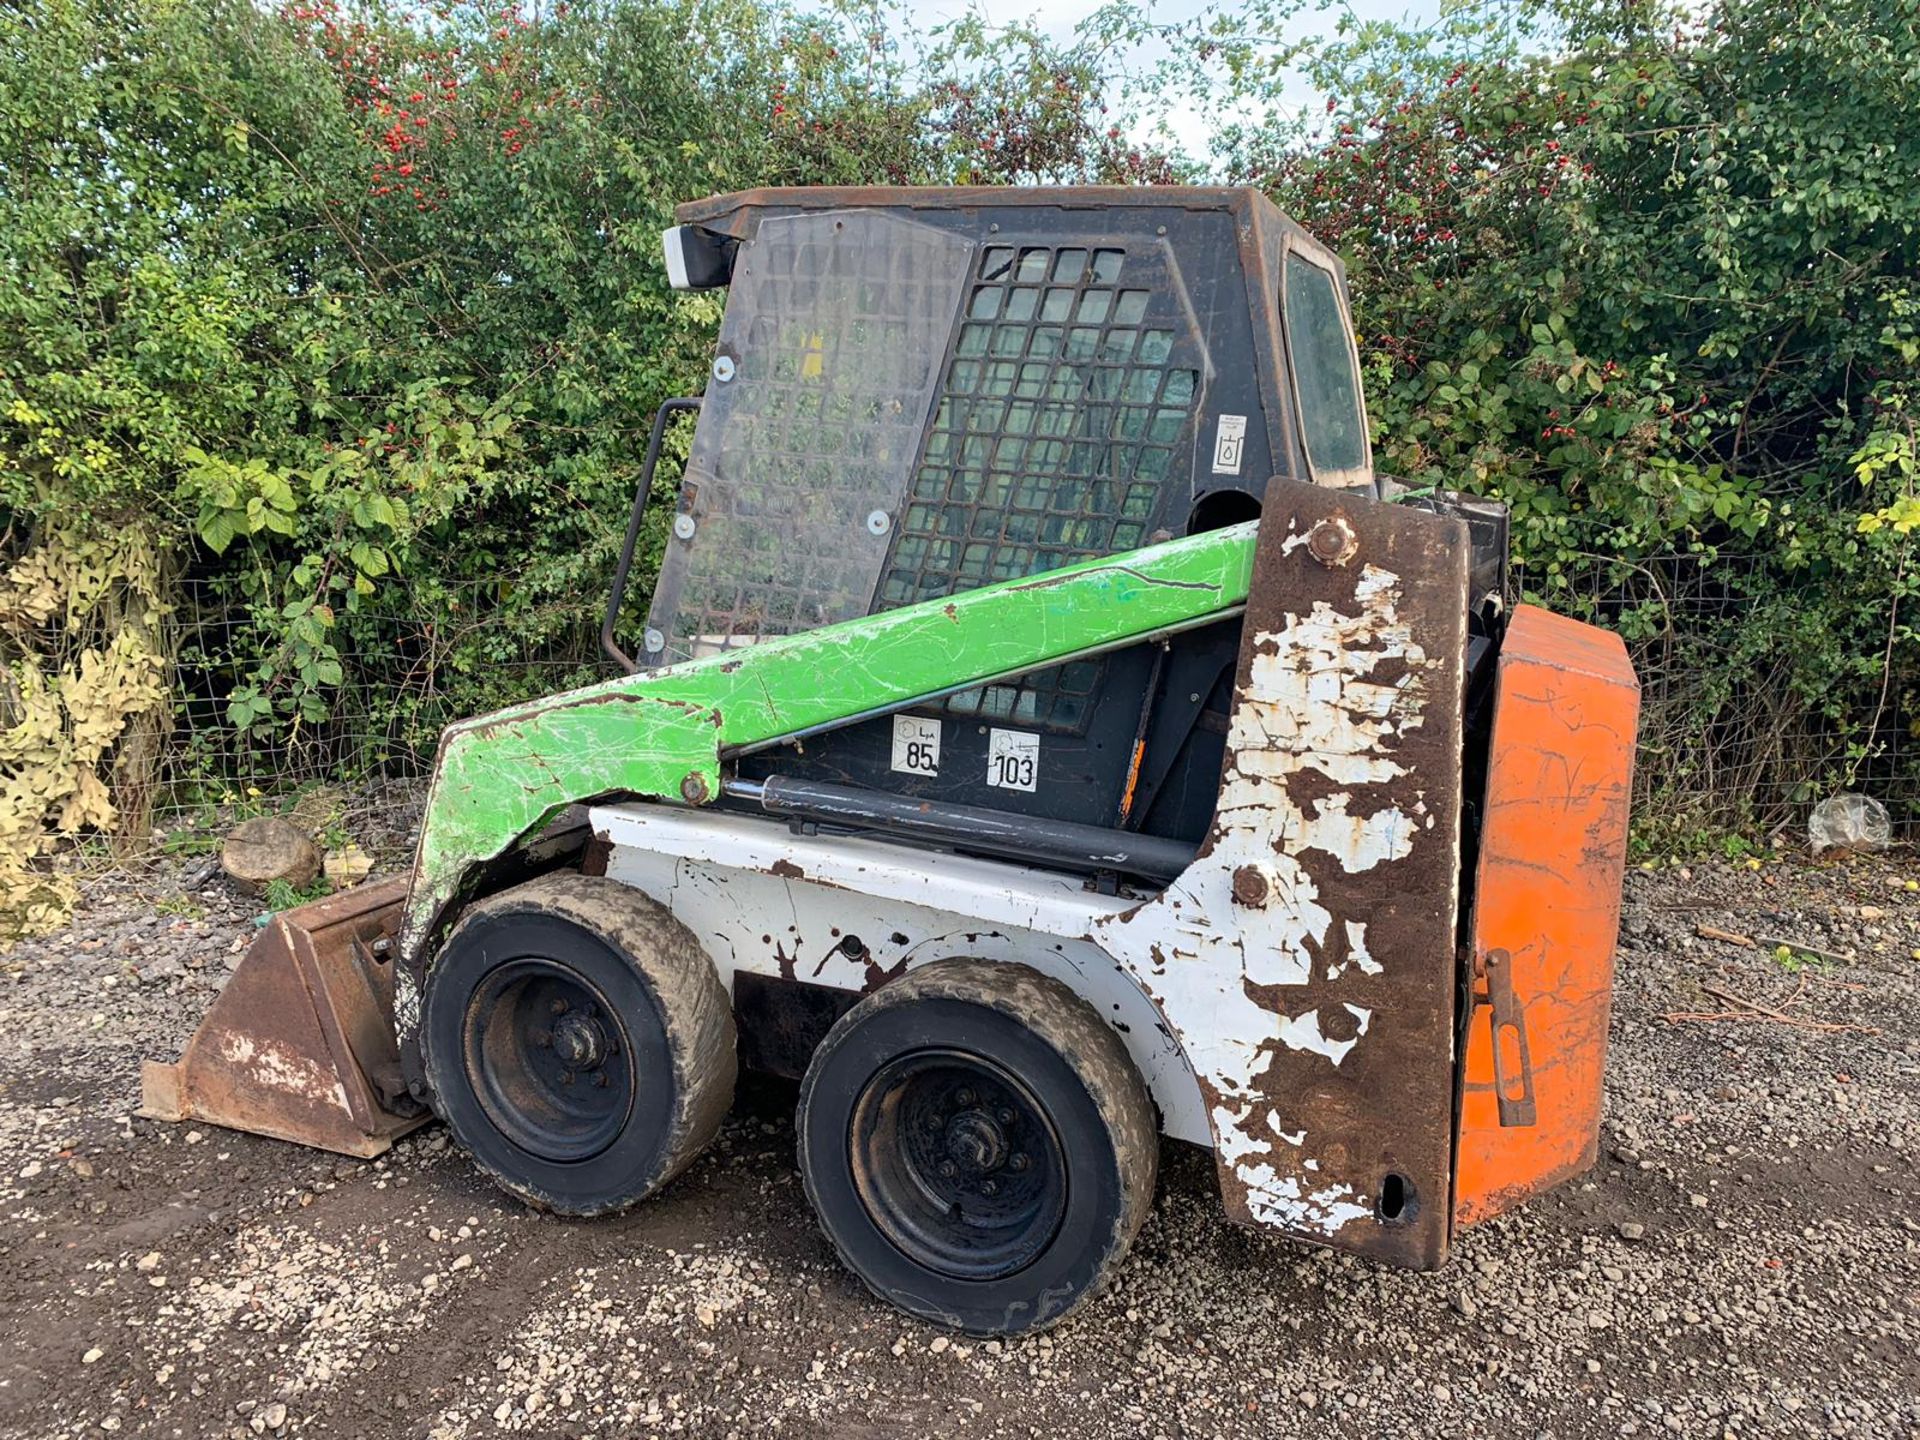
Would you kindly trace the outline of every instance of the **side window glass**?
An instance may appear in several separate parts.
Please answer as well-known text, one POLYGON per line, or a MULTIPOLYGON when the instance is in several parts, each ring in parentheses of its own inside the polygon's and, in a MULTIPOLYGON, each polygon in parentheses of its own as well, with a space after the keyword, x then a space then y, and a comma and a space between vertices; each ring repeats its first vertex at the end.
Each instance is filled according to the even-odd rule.
POLYGON ((1300 403, 1303 434, 1310 464, 1317 479, 1338 484, 1343 473, 1363 472, 1367 465, 1366 440, 1358 379, 1332 274, 1297 254, 1289 253, 1285 269, 1285 313, 1288 350, 1300 403))

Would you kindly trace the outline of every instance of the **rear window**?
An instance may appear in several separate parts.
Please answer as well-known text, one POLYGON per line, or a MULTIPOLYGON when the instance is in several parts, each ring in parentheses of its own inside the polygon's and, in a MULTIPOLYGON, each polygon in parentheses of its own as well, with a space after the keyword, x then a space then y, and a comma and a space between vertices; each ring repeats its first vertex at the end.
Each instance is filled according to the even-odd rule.
POLYGON ((1358 379, 1332 274, 1295 253, 1286 260, 1285 316, 1288 348, 1301 408, 1304 438, 1310 464, 1317 479, 1337 480, 1336 472, 1363 472, 1368 462, 1358 379))

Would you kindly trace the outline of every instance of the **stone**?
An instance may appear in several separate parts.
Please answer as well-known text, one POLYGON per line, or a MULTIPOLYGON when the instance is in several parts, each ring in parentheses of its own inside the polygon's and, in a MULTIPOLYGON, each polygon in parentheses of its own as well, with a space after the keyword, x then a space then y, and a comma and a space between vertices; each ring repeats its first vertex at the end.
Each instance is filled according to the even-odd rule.
POLYGON ((236 888, 249 895, 261 895, 272 881, 283 881, 297 891, 311 888, 321 871, 321 854, 310 838, 295 825, 280 817, 258 817, 241 823, 227 834, 220 852, 220 866, 236 888))
POLYGON ((326 854, 323 863, 323 872, 336 890, 349 888, 363 881, 373 868, 373 860, 355 844, 350 842, 340 849, 326 854))

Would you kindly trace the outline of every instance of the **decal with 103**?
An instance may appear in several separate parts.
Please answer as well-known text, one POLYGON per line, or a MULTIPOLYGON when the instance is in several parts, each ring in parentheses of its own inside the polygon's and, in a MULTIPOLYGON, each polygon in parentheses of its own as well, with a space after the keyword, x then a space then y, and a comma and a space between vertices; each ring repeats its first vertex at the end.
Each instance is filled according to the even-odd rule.
POLYGON ((1036 790, 1039 743, 1039 735, 995 728, 991 730, 987 764, 987 783, 991 786, 1029 792, 1036 790))

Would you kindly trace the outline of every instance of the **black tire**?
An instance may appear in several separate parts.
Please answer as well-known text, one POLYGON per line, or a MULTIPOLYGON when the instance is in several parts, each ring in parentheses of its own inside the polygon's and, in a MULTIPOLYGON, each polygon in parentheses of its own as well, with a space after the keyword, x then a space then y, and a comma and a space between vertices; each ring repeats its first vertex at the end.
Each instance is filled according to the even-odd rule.
POLYGON ((567 872, 551 874, 479 902, 467 911, 426 974, 420 1031, 424 1066, 436 1109, 477 1164, 505 1189, 537 1207, 568 1215, 595 1215, 623 1208, 650 1195, 684 1169, 716 1133, 731 1103, 737 1072, 735 1026, 725 989, 691 932, 652 900, 617 882, 567 872))
POLYGON ((979 1335, 1018 1335, 1055 1325, 1105 1290, 1150 1209, 1157 1173, 1157 1130, 1147 1089, 1115 1033, 1069 988, 1023 965, 967 959, 935 961, 869 995, 839 1020, 816 1051, 803 1082, 797 1113, 799 1162, 808 1199, 844 1263, 880 1298, 922 1319, 979 1335))

